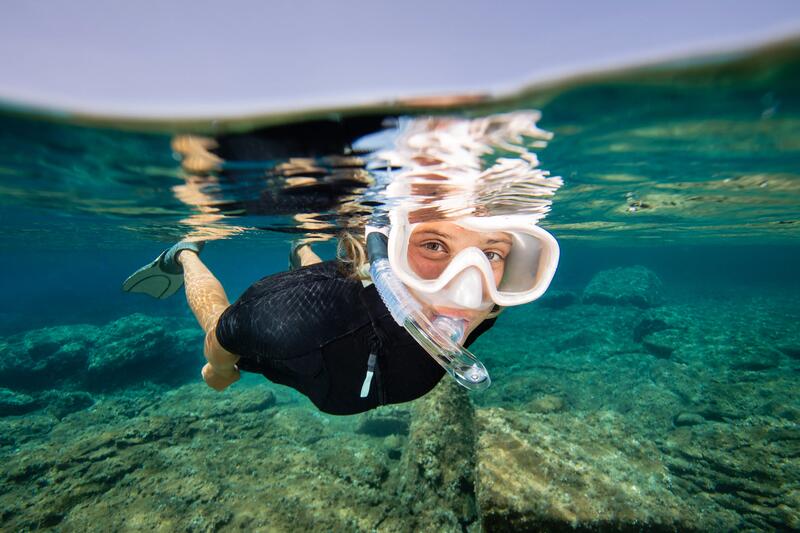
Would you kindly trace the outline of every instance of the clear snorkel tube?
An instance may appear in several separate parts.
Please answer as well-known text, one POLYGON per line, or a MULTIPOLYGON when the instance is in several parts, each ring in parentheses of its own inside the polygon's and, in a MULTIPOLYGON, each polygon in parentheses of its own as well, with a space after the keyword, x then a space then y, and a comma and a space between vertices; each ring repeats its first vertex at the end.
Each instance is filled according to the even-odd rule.
POLYGON ((397 323, 405 328, 420 345, 461 385, 471 390, 484 390, 492 383, 485 367, 473 354, 459 344, 465 338, 464 321, 446 316, 438 316, 432 321, 425 315, 420 304, 394 274, 388 258, 386 235, 376 228, 367 228, 367 247, 370 263, 370 274, 374 284, 384 303, 397 323))

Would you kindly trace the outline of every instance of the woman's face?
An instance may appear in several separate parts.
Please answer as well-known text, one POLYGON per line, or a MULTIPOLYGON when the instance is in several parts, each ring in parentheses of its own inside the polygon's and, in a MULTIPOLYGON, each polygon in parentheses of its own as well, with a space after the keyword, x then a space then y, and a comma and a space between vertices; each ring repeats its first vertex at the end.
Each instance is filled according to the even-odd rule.
MULTIPOLYGON (((490 263, 494 277, 495 288, 503 276, 506 259, 511 250, 512 242, 510 235, 503 232, 478 232, 466 229, 452 222, 442 221, 420 223, 410 236, 407 257, 409 265, 418 276, 424 279, 434 279, 440 276, 455 256, 466 248, 475 247, 483 251, 490 263)), ((467 331, 471 332, 491 311, 491 307, 485 310, 458 309, 439 306, 430 306, 428 310, 436 314, 445 314, 458 317, 468 321, 467 331)), ((484 297, 488 299, 486 287, 484 297)))

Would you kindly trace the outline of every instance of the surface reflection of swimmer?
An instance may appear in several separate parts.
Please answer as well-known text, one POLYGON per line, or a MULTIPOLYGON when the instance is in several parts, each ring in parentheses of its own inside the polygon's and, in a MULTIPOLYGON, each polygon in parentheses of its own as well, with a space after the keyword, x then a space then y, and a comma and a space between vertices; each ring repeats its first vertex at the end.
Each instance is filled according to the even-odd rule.
POLYGON ((333 213, 333 218, 365 212, 350 200, 371 181, 361 159, 350 155, 352 142, 361 136, 381 129, 388 117, 375 115, 337 120, 319 120, 274 127, 249 133, 224 135, 214 138, 178 134, 172 141, 173 150, 181 155, 185 183, 173 188, 176 197, 196 211, 182 222, 196 229, 189 239, 219 238, 244 231, 241 227, 214 224, 232 216, 295 215, 296 229, 316 232, 314 240, 330 239, 336 229, 336 224, 328 222, 324 213, 333 213))
POLYGON ((367 226, 364 234, 343 233, 337 261, 321 262, 308 245, 298 248, 292 258, 293 270, 259 279, 231 305, 222 286, 198 257, 203 243, 183 240, 131 276, 122 288, 162 298, 175 293, 184 284, 188 303, 205 333, 203 378, 213 389, 222 390, 239 379, 241 371, 261 373, 271 381, 290 386, 304 394, 322 411, 342 415, 366 411, 380 405, 410 401, 430 391, 448 371, 464 386, 477 389, 489 384, 488 375, 465 348, 493 325, 500 308, 529 302, 541 295, 550 283, 558 261, 558 247, 554 238, 535 224, 540 217, 530 215, 443 217, 430 208, 393 207, 382 227, 367 226))

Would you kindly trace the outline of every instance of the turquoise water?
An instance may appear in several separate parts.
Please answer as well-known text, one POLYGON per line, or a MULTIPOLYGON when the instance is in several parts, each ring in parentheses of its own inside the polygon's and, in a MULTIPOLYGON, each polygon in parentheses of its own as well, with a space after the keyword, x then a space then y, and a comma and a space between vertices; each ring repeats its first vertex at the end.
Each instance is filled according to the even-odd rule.
POLYGON ((180 294, 162 302, 120 292, 125 276, 187 232, 220 236, 202 254, 233 300, 260 276, 285 270, 290 241, 311 234, 319 255, 333 258, 336 231, 360 224, 373 205, 364 171, 346 162, 316 157, 313 168, 248 157, 193 161, 177 153, 182 131, 142 131, 6 113, 0 117, 0 232, 2 304, 0 311, 0 455, 3 460, 0 529, 212 531, 253 530, 570 530, 800 530, 800 400, 800 302, 800 48, 788 46, 747 57, 621 73, 538 90, 507 101, 457 110, 468 117, 531 108, 542 110, 539 126, 555 134, 547 147, 536 151, 542 167, 565 180, 543 225, 560 240, 561 264, 549 292, 541 301, 503 312, 496 326, 473 346, 494 377, 491 389, 468 396, 448 387, 418 401, 344 419, 321 414, 302 396, 252 375, 218 395, 201 383, 202 335, 180 294))

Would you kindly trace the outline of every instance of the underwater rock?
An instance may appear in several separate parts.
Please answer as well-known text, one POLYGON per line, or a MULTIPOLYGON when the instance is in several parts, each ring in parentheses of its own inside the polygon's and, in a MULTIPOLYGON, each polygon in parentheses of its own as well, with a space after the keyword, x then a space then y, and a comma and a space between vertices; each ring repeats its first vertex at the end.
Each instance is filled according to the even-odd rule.
POLYGON ((787 531, 800 529, 800 495, 796 488, 800 478, 800 464, 797 460, 800 432, 796 423, 758 417, 749 418, 724 424, 702 424, 675 428, 659 445, 662 459, 673 475, 673 493, 705 514, 706 531, 787 531))
POLYGON ((780 365, 781 353, 771 347, 759 345, 745 345, 731 350, 730 361, 730 367, 735 370, 748 371, 763 371, 776 368, 780 365))
MULTIPOLYGON (((5 468, 0 471, 0 527, 1 531, 27 531, 46 527, 67 531, 160 531, 406 531, 407 510, 399 507, 392 488, 386 486, 391 462, 379 439, 353 434, 354 419, 323 415, 311 406, 284 405, 264 411, 232 411, 223 416, 208 415, 222 395, 199 384, 156 398, 157 404, 148 407, 148 414, 130 416, 124 403, 139 393, 126 393, 123 405, 117 405, 123 395, 109 395, 93 409, 77 413, 54 425, 45 440, 6 456, 5 468)), ((23 417, 0 419, 0 429, 6 429, 23 417)), ((20 424, 17 431, 29 430, 20 424)))
POLYGON ((696 413, 681 413, 675 417, 674 421, 674 425, 679 427, 682 426, 691 426, 705 423, 706 421, 704 417, 700 414, 696 413))
POLYGON ((552 291, 548 291, 536 301, 539 306, 551 309, 563 309, 578 302, 578 297, 576 293, 569 291, 554 290, 552 291))
POLYGON ((685 339, 684 333, 674 329, 663 329, 649 334, 645 336, 641 339, 641 343, 649 353, 658 358, 669 359, 672 355, 685 339))
POLYGON ((39 402, 34 398, 28 395, 10 390, 6 388, 0 388, 0 417, 13 416, 27 413, 39 409, 39 402))
POLYGON ((356 428, 357 433, 378 437, 385 437, 391 435, 408 435, 411 417, 410 409, 402 405, 386 405, 358 416, 359 422, 356 428))
POLYGON ((58 419, 61 419, 70 414, 90 407, 95 403, 91 395, 85 392, 79 391, 51 390, 39 395, 40 405, 49 413, 58 419))
POLYGON ((396 434, 391 434, 384 438, 383 442, 383 446, 386 451, 390 459, 396 460, 401 458, 402 454, 402 449, 404 442, 403 438, 396 434))
POLYGON ((277 401, 276 397, 273 391, 265 387, 257 387, 237 395, 236 408, 239 412, 247 413, 248 412, 261 412, 276 405, 277 401))
MULTIPOLYGON (((33 440, 39 440, 49 433, 58 422, 55 417, 40 413, 27 413, 23 416, 5 417, 0 417, 0 446, 18 446, 26 442, 33 440)), ((0 530, 2 530, 2 523, 0 520, 0 530)))
POLYGON ((266 387, 258 386, 260 387, 253 387, 234 389, 224 396, 217 394, 218 396, 205 412, 209 415, 218 416, 223 416, 240 413, 255 413, 262 412, 276 405, 277 401, 276 397, 273 391, 266 387))
POLYGON ((669 470, 659 460, 659 453, 652 443, 629 438, 630 430, 619 415, 608 412, 600 412, 582 419, 571 415, 553 415, 546 417, 498 408, 477 409, 476 489, 481 525, 485 531, 544 531, 589 530, 630 531, 649 530, 701 530, 702 511, 696 510, 672 493, 669 470))
POLYGON ((491 387, 480 394, 473 396, 473 400, 479 404, 487 403, 494 405, 502 404, 515 405, 522 405, 529 401, 533 396, 545 394, 551 391, 547 382, 539 373, 518 371, 509 373, 500 369, 492 375, 493 383, 491 387))
POLYGON ((778 350, 779 350, 788 357, 795 359, 800 359, 800 344, 785 344, 778 346, 778 350))
POLYGON ((409 531, 433 531, 462 532, 477 519, 474 495, 474 476, 473 461, 474 445, 473 408, 466 390, 458 385, 451 379, 443 379, 433 391, 415 403, 408 440, 398 468, 399 478, 397 482, 400 504, 410 512, 411 516, 406 525, 409 531))
POLYGON ((558 412, 564 410, 564 400, 559 396, 548 394, 530 401, 527 405, 527 411, 534 413, 538 413, 545 414, 558 412))
POLYGON ((0 385, 18 390, 27 391, 48 389, 59 383, 81 381, 86 368, 89 355, 99 335, 100 328, 89 325, 72 325, 68 326, 58 326, 32 330, 9 337, 0 343, 0 385))
POLYGON ((654 272, 642 266, 635 266, 631 267, 623 267, 597 272, 583 291, 583 302, 610 305, 632 305, 637 307, 646 308, 657 306, 663 302, 663 286, 661 281, 654 272))
POLYGON ((606 339, 607 333, 603 328, 587 323, 586 327, 574 332, 570 332, 562 336, 555 338, 553 342, 557 352, 562 352, 577 349, 584 349, 593 345, 603 343, 606 339))
POLYGON ((660 308, 648 309, 643 313, 633 332, 633 340, 640 343, 645 336, 667 329, 687 330, 689 325, 686 315, 679 310, 671 307, 658 307, 660 308))
POLYGON ((660 318, 645 317, 634 327, 633 337, 635 342, 641 342, 645 336, 667 329, 670 327, 665 321, 660 318))
POLYGON ((199 355, 202 349, 202 343, 198 343, 197 332, 184 330, 174 331, 168 330, 162 320, 139 313, 135 313, 112 322, 103 327, 98 337, 95 348, 89 355, 85 385, 94 390, 107 390, 148 381, 175 383, 197 375, 200 365, 199 355))
POLYGON ((178 320, 169 320, 136 313, 111 322, 103 327, 83 324, 42 328, 15 335, 0 342, 0 385, 16 390, 30 392, 52 389, 58 387, 74 390, 112 390, 148 381, 161 383, 178 384, 197 377, 202 360, 202 336, 195 329, 180 329, 178 320))

